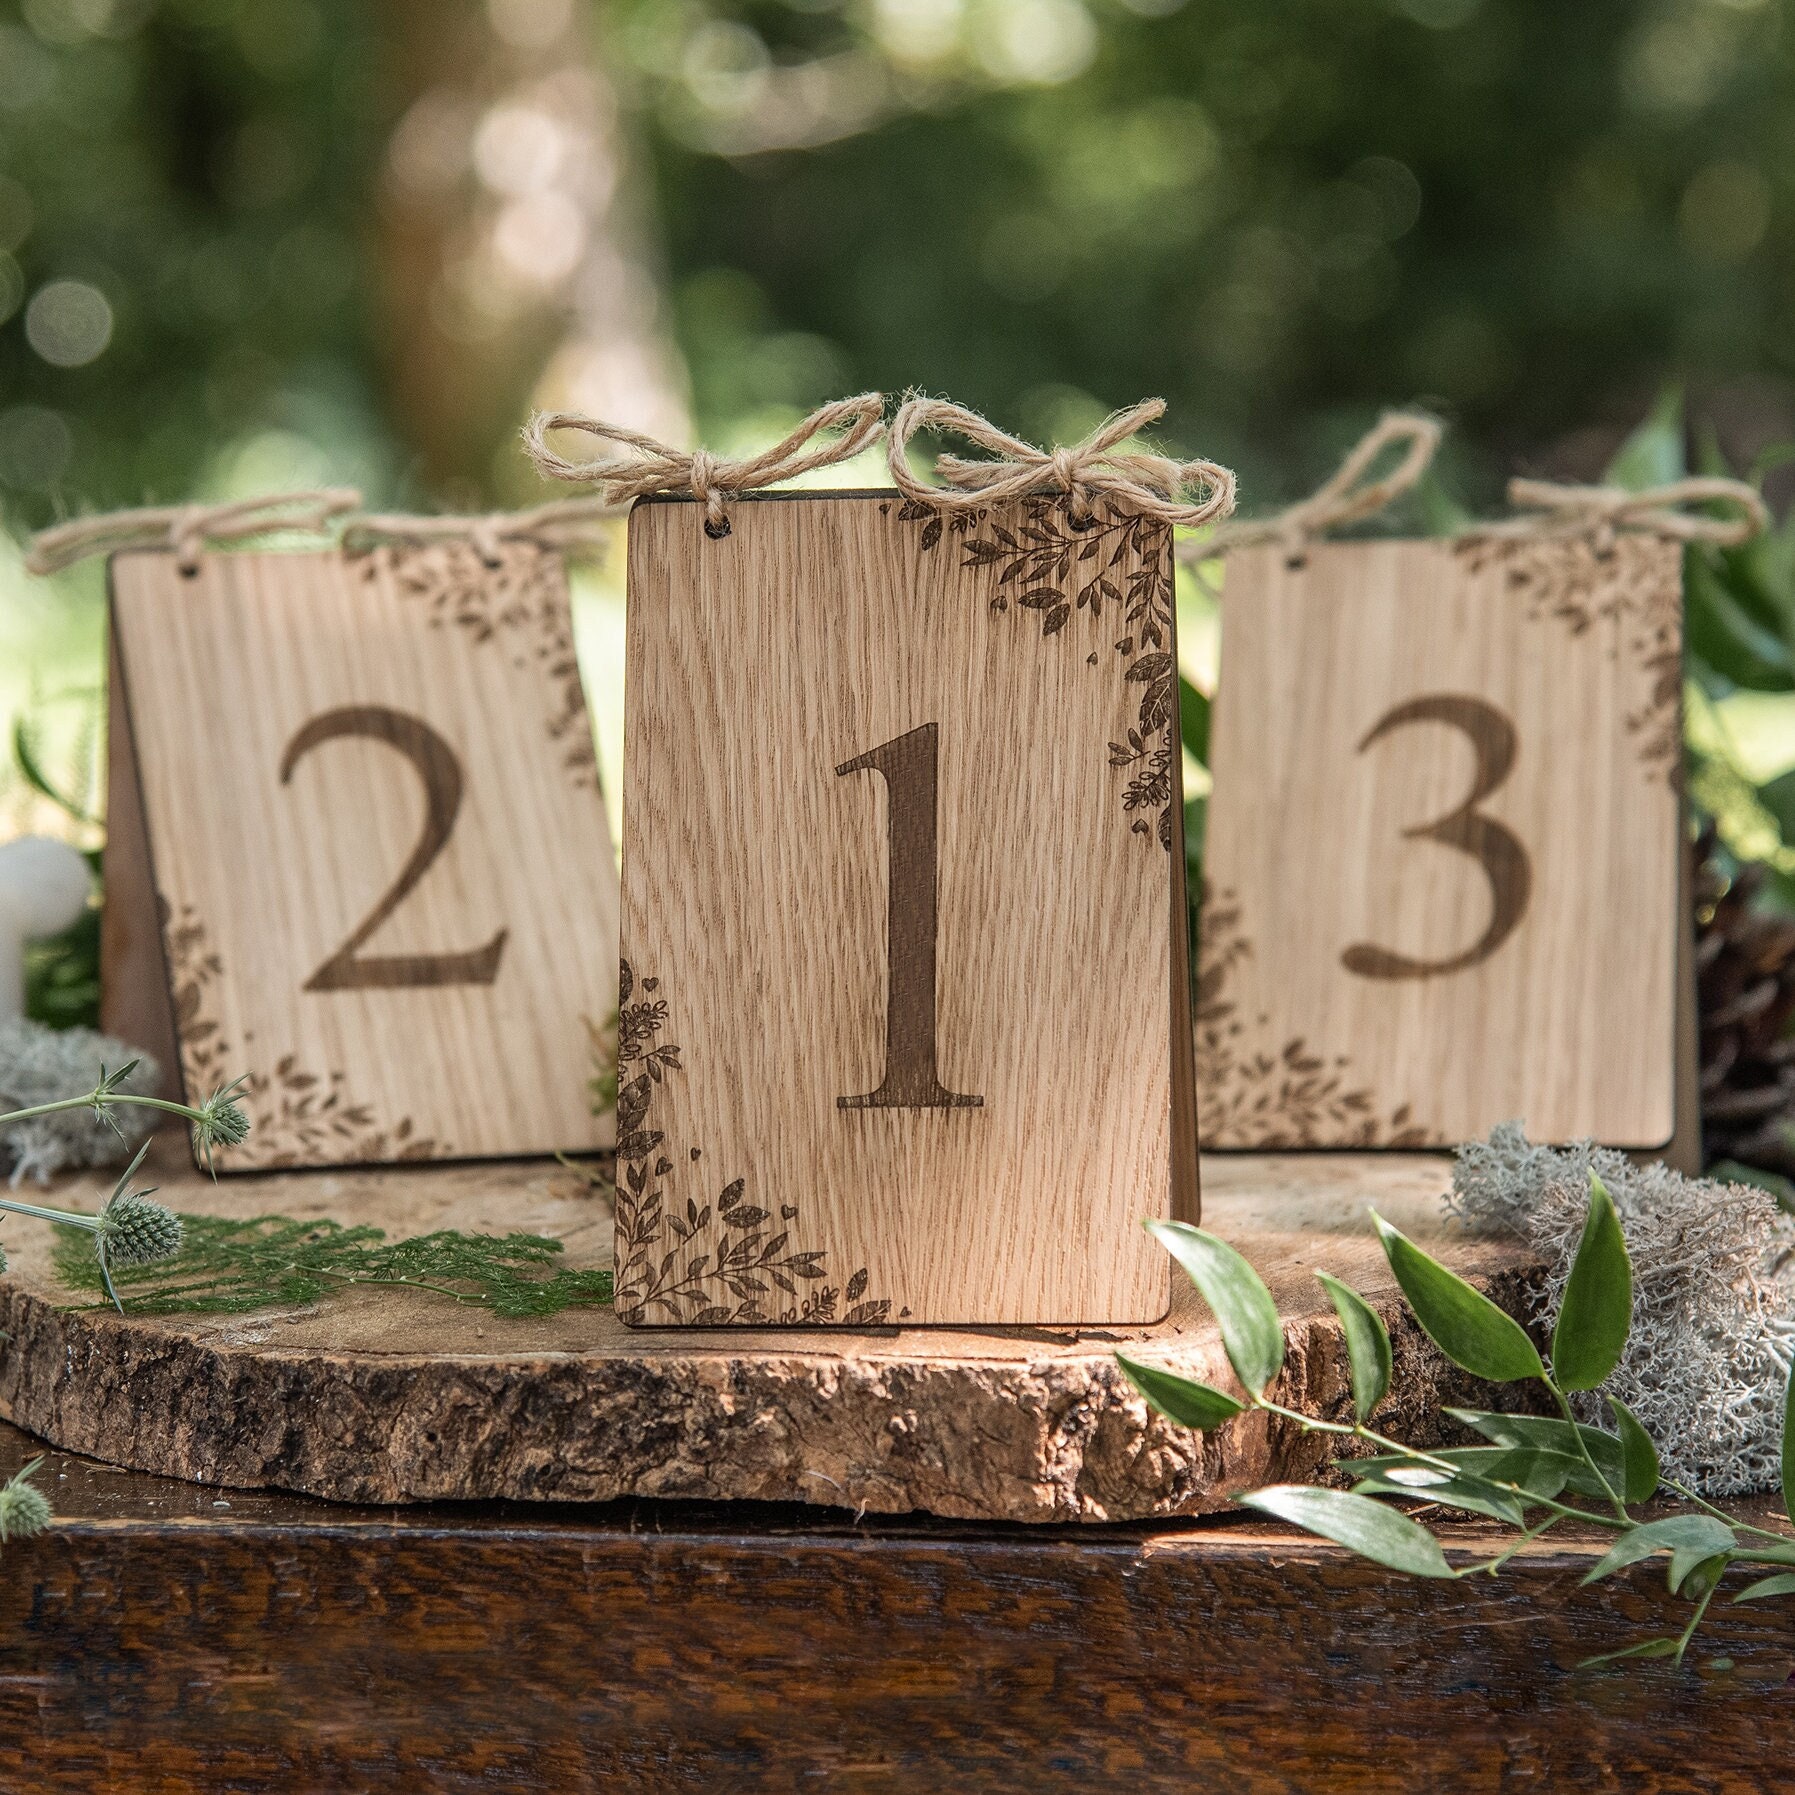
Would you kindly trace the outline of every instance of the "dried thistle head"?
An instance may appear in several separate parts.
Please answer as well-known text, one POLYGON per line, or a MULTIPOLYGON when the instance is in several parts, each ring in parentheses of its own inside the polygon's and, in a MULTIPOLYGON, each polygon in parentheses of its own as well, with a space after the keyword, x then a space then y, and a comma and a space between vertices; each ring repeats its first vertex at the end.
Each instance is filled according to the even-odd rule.
POLYGON ((27 1464, 0 1488, 0 1541, 30 1538, 42 1532, 53 1519, 48 1499, 28 1482, 44 1461, 40 1457, 27 1464))
POLYGON ((242 1143, 250 1133, 250 1119, 236 1097, 248 1082, 245 1076, 214 1091, 194 1112, 192 1135, 195 1154, 212 1170, 212 1151, 215 1146, 233 1147, 242 1143))
POLYGON ((94 1254, 108 1296, 122 1315, 124 1309, 111 1280, 111 1266, 152 1263, 178 1252, 182 1242, 182 1226, 178 1217, 165 1206, 149 1201, 154 1189, 133 1190, 130 1183, 149 1148, 147 1141, 124 1172, 98 1216, 93 1218, 94 1254))
POLYGON ((182 1225, 176 1213, 150 1199, 149 1191, 117 1193, 102 1210, 96 1235, 96 1252, 103 1252, 108 1263, 119 1265, 142 1265, 173 1256, 182 1245, 182 1225))

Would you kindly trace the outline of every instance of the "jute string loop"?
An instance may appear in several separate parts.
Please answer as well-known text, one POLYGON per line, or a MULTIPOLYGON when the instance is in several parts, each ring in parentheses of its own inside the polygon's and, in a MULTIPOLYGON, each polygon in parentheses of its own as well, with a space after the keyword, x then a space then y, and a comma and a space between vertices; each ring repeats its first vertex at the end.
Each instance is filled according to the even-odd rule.
POLYGON ((1180 544, 1180 558, 1196 561, 1212 559, 1236 548, 1280 542, 1291 555, 1299 555, 1310 541, 1333 528, 1374 515, 1417 484, 1431 464, 1443 433, 1440 421, 1420 412, 1386 412, 1349 452, 1333 475, 1308 497, 1264 519, 1238 519, 1221 524, 1205 541, 1180 544), (1365 478, 1383 451, 1399 443, 1407 443, 1402 459, 1384 476, 1376 481, 1365 478))
POLYGON ((143 549, 173 549, 183 573, 195 573, 207 544, 234 545, 269 533, 289 531, 328 534, 333 520, 360 507, 361 495, 352 489, 313 489, 219 504, 192 504, 132 509, 75 519, 35 535, 25 562, 28 571, 41 576, 57 572, 91 555, 143 549))
POLYGON ((877 441, 883 431, 883 395, 870 393, 821 405, 777 444, 750 457, 726 460, 703 449, 680 451, 644 434, 577 413, 555 412, 534 415, 524 430, 525 449, 540 472, 551 479, 596 483, 606 506, 623 507, 638 498, 663 493, 686 493, 704 504, 706 533, 717 539, 728 534, 726 504, 743 493, 849 460, 877 441), (548 447, 546 436, 560 429, 577 430, 622 447, 625 452, 582 462, 565 458, 548 447), (832 440, 818 441, 831 432, 841 432, 832 440))
POLYGON ((1235 504, 1235 478, 1230 470, 1204 460, 1183 461, 1143 451, 1120 452, 1119 445, 1164 414, 1164 401, 1153 397, 1116 412, 1081 442, 1046 452, 997 428, 979 414, 952 402, 912 394, 900 404, 887 435, 887 456, 892 481, 907 498, 939 510, 958 511, 1043 493, 1067 493, 1075 519, 1088 518, 1095 500, 1104 498, 1171 525, 1197 527, 1227 516, 1235 504), (927 485, 911 470, 906 452, 911 439, 921 430, 951 431, 989 452, 994 459, 971 461, 943 452, 934 467, 943 486, 927 485))
POLYGON ((1641 490, 1604 486, 1565 485, 1521 477, 1509 482, 1508 501, 1527 514, 1475 526, 1463 533, 1469 539, 1590 535, 1600 547, 1610 546, 1617 533, 1651 533, 1683 542, 1699 542, 1724 547, 1743 545, 1769 527, 1770 514, 1760 494, 1746 482, 1728 477, 1696 476, 1641 490), (1719 503, 1732 508, 1732 516, 1714 516, 1682 507, 1719 503))
POLYGON ((504 543, 527 543, 558 551, 598 548, 603 542, 605 524, 614 509, 603 496, 593 495, 552 501, 528 510, 481 515, 377 514, 355 518, 344 532, 344 546, 353 553, 385 543, 425 544, 455 541, 468 541, 488 567, 500 565, 504 543))

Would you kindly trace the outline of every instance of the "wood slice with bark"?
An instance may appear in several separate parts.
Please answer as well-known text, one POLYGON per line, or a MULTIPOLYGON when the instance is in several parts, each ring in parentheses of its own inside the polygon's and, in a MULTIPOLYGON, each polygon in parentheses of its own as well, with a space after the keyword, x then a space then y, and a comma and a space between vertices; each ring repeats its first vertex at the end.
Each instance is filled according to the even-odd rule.
MULTIPOLYGON (((1217 1511, 1242 1487, 1321 1474, 1321 1443, 1253 1414, 1205 1437, 1153 1417, 1114 1364, 1116 1349, 1219 1384, 1232 1381, 1215 1327, 1184 1280, 1168 1320, 1142 1329, 647 1330, 626 1328, 608 1307, 513 1321, 421 1291, 355 1288, 318 1305, 237 1316, 121 1317, 56 1282, 48 1227, 20 1220, 6 1229, 13 1270, 0 1284, 0 1413, 59 1445, 121 1465, 220 1485, 287 1488, 346 1501, 401 1503, 440 1499, 599 1500, 627 1496, 758 1499, 1005 1521, 1096 1522, 1217 1511)), ((1479 1396, 1414 1329, 1364 1218, 1370 1203, 1519 1313, 1539 1269, 1521 1248, 1447 1231, 1439 1207, 1449 1165, 1425 1155, 1226 1157, 1206 1165, 1207 1223, 1245 1252, 1265 1276, 1287 1324, 1283 1399, 1329 1415, 1349 1412, 1347 1366, 1337 1321, 1312 1272, 1325 1268, 1353 1282, 1383 1311, 1395 1334, 1396 1380, 1381 1422, 1393 1434, 1435 1439, 1439 1406, 1479 1396)), ((374 1223, 395 1238, 441 1228, 536 1231, 563 1239, 570 1265, 609 1263, 611 1208, 555 1164, 279 1174, 212 1184, 184 1167, 181 1142, 162 1138, 162 1197, 181 1211, 247 1216, 270 1213, 374 1223)))

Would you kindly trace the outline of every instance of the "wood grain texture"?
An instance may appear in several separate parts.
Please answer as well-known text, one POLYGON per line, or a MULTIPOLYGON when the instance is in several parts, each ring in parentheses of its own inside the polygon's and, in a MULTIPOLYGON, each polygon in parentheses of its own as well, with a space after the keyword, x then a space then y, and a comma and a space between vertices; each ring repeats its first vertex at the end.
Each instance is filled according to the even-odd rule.
POLYGON ((1174 945, 1167 898, 1183 875, 1171 827, 1178 808, 1169 539, 1163 528, 1130 518, 1073 530, 1060 505, 1018 505, 950 523, 891 494, 767 496, 732 508, 729 536, 710 539, 693 503, 643 503, 631 516, 623 936, 626 971, 620 1078, 619 1311, 639 1323, 1141 1323, 1166 1312, 1168 1263, 1138 1223, 1173 1210, 1174 945), (922 1054, 911 1074, 893 1056, 922 1054))
POLYGON ((162 1070, 157 1094, 178 1102, 182 1091, 181 1062, 150 855, 139 768, 123 691, 117 632, 108 631, 107 810, 102 869, 106 900, 101 909, 102 1028, 119 1039, 152 1054, 162 1070))
POLYGON ((246 1071, 253 1132, 244 1147, 218 1154, 221 1169, 537 1153, 602 1145, 608 1130, 589 1114, 587 1018, 601 1024, 615 1005, 616 883, 610 840, 573 653, 566 581, 558 558, 530 545, 510 544, 491 568, 465 543, 366 553, 208 556, 190 580, 168 554, 123 555, 112 563, 117 785, 140 786, 142 831, 127 830, 107 866, 122 875, 108 909, 108 1016, 153 1031, 158 971, 179 1037, 181 1080, 193 1100, 246 1071), (161 905, 161 952, 152 950, 155 910, 161 905))
MULTIPOLYGON (((44 1474, 63 1519, 49 1536, 9 1548, 0 1593, 0 1787, 46 1795, 597 1795, 781 1795, 800 1786, 882 1795, 934 1790, 1241 1795, 1505 1795, 1516 1788, 1750 1795, 1781 1786, 1795 1737, 1786 1684, 1795 1655, 1795 1612, 1787 1602, 1713 1606, 1693 1665, 1640 1662, 1619 1673, 1577 1672, 1575 1664, 1682 1617, 1652 1565, 1579 1589, 1607 1539, 1559 1532, 1520 1555, 1499 1578, 1447 1585, 1402 1580, 1293 1531, 1254 1522, 1019 1530, 777 1508, 635 1502, 548 1511, 465 1505, 407 1512, 329 1509, 297 1498, 216 1494, 53 1454, 44 1474)), ((1455 1562, 1490 1555, 1494 1528, 1446 1528, 1455 1562)), ((0 1462, 16 1464, 29 1444, 7 1431, 0 1462)))
POLYGON ((1479 1137, 1501 1121, 1520 1118, 1533 1138, 1661 1148, 1675 1127, 1680 727, 1680 560, 1677 545, 1624 537, 1604 554, 1587 542, 1368 542, 1317 546, 1296 563, 1276 547, 1229 559, 1223 673, 1216 712, 1197 1031, 1199 1106, 1206 1145, 1236 1147, 1435 1145, 1479 1137))
MULTIPOLYGON (((1317 1442, 1251 1415, 1206 1438, 1154 1418, 1114 1365, 1115 1349, 1223 1385, 1232 1379, 1213 1323, 1184 1279, 1166 1321, 1142 1328, 700 1332, 626 1328, 609 1308, 512 1321, 415 1293, 360 1289, 314 1307, 235 1317, 120 1318, 104 1308, 71 1311, 50 1272, 44 1224, 8 1224, 11 1272, 0 1284, 0 1412, 64 1446, 130 1466, 235 1486, 279 1486, 352 1501, 404 1502, 485 1497, 562 1500, 640 1495, 773 1500, 1016 1521, 1089 1522, 1214 1510, 1246 1484, 1314 1475, 1322 1460, 1317 1442)), ((1241 1157, 1211 1168, 1209 1224, 1240 1247, 1265 1276, 1286 1320, 1288 1394, 1337 1414, 1350 1405, 1338 1320, 1311 1274, 1326 1268, 1359 1286, 1391 1322, 1398 1347, 1394 1422, 1424 1428, 1442 1400, 1482 1399, 1415 1332, 1364 1217, 1369 1203, 1518 1309, 1538 1268, 1515 1247, 1456 1236, 1441 1223, 1447 1163, 1425 1156, 1241 1157)), ((564 1239, 570 1264, 605 1263, 612 1231, 609 1208, 555 1168, 516 1166, 279 1175, 214 1185, 187 1171, 162 1179, 164 1199, 186 1212, 354 1216, 399 1237, 440 1227, 528 1229, 564 1239)))

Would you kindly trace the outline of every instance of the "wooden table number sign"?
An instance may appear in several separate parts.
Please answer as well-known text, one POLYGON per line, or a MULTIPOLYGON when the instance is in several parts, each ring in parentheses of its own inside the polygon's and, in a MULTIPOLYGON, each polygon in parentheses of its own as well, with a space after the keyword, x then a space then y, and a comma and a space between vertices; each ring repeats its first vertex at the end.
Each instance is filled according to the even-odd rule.
POLYGON ((173 547, 115 554, 110 562, 111 746, 103 969, 105 1027, 162 1055, 192 1101, 243 1073, 252 1130, 243 1146, 216 1154, 220 1170, 533 1154, 593 1148, 606 1138, 589 1106, 590 1034, 616 1004, 616 872, 573 648, 567 587, 553 519, 516 520, 372 520, 357 528, 371 546, 319 552, 203 553, 200 533, 173 547))
MULTIPOLYGON (((779 449, 740 469, 684 457, 577 465, 539 451, 545 469, 641 497, 630 517, 617 1235, 617 1312, 634 1325, 1145 1322, 1168 1309, 1168 1259, 1140 1222, 1195 1210, 1179 821, 1170 512, 1214 514, 1226 500, 1219 469, 1184 470, 1213 486, 1204 505, 1137 504, 1123 490, 1115 433, 1070 452, 1084 477, 1069 494, 1046 456, 1003 437, 986 492, 920 487, 902 458, 917 412, 900 411, 889 451, 899 491, 739 493, 797 471, 818 427, 847 428, 837 459, 877 438, 878 400, 829 408, 779 449), (701 496, 640 496, 656 485, 701 496)), ((925 420, 993 438, 983 421, 944 407, 925 420)))
POLYGON ((1661 510, 1654 496, 1518 487, 1517 497, 1552 508, 1540 516, 1454 539, 1304 543, 1237 540, 1227 553, 1222 677, 1215 711, 1197 1014, 1199 1104, 1207 1146, 1254 1149, 1451 1146, 1518 1119, 1532 1138, 1664 1150, 1694 1094, 1678 1033, 1692 1039, 1693 996, 1681 878, 1681 539, 1691 525, 1736 526, 1661 510))

